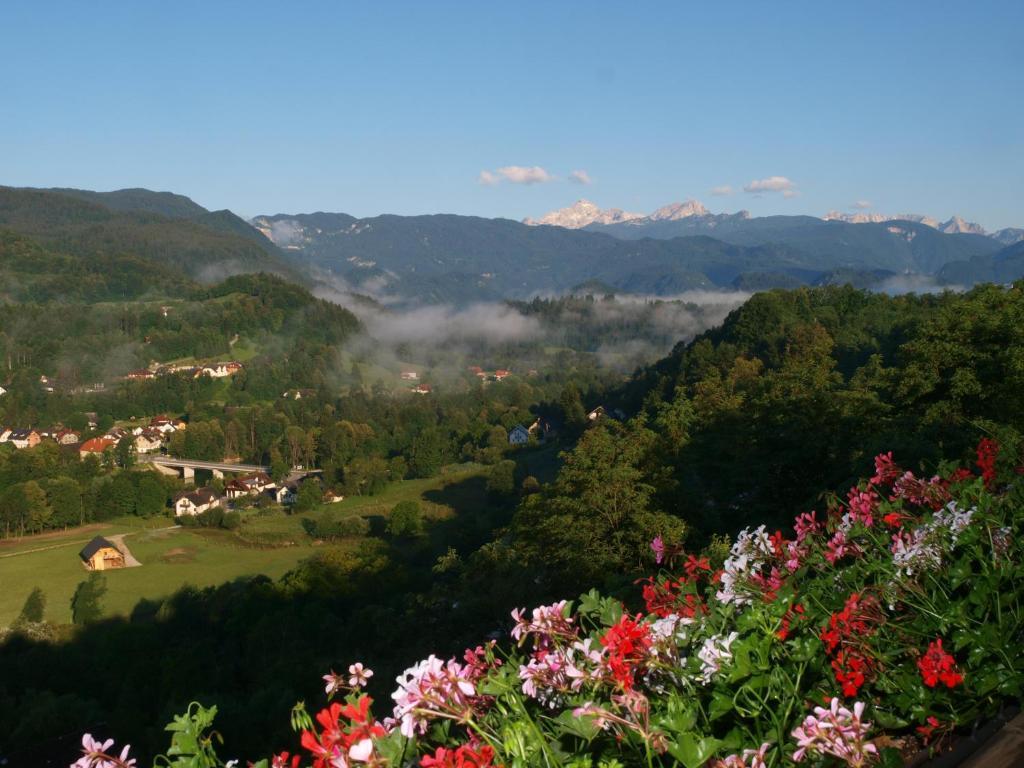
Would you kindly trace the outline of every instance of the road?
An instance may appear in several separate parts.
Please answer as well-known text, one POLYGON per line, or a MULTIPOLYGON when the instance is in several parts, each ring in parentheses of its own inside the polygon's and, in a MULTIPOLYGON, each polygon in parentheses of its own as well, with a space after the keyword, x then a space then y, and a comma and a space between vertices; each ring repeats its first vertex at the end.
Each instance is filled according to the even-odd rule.
POLYGON ((160 455, 141 455, 136 459, 140 463, 148 463, 171 467, 187 467, 193 469, 217 470, 222 472, 243 473, 261 472, 268 473, 270 468, 266 466, 224 462, 217 462, 181 459, 160 455))

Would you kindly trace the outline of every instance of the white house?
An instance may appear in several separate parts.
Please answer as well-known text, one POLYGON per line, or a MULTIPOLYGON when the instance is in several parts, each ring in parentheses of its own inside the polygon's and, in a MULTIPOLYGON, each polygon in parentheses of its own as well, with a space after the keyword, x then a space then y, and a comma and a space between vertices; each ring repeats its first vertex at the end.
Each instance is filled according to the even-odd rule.
POLYGON ((400 375, 401 379, 404 381, 414 381, 418 380, 419 376, 417 371, 411 370, 403 370, 400 375))
POLYGON ((516 446, 520 446, 528 444, 530 435, 529 430, 521 424, 517 424, 508 432, 508 441, 510 445, 516 446))
POLYGON ((203 375, 207 375, 213 378, 221 378, 233 375, 242 369, 242 364, 234 361, 220 362, 203 366, 196 371, 196 376, 203 375))
POLYGON ((285 485, 279 486, 272 486, 263 490, 275 503, 285 505, 290 505, 294 503, 296 495, 294 488, 289 487, 285 485))
POLYGON ((269 476, 261 472, 257 472, 250 475, 243 476, 230 480, 225 486, 225 491, 229 499, 235 499, 244 496, 254 496, 274 487, 274 483, 269 476))
POLYGON ((155 428, 146 428, 134 437, 134 444, 136 452, 142 454, 154 452, 159 450, 162 444, 162 433, 155 428))
POLYGON ((175 516, 190 515, 195 516, 215 507, 219 507, 221 502, 212 489, 208 488, 200 488, 193 492, 180 494, 174 499, 175 516))

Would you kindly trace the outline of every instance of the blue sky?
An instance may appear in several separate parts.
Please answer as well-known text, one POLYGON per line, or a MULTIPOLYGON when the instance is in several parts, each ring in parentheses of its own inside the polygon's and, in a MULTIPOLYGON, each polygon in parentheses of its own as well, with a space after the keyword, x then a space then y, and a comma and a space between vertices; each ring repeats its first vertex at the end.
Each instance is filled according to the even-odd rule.
POLYGON ((850 210, 859 200, 884 213, 920 212, 944 218, 957 213, 991 228, 1024 225, 1024 2, 858 2, 631 3, 311 2, 14 2, 5 3, 0 26, 0 183, 19 186, 145 187, 183 192, 209 208, 230 208, 243 215, 328 210, 364 215, 446 212, 522 218, 587 197, 602 205, 644 212, 671 201, 698 198, 715 211, 746 208, 756 215, 850 210), (765 193, 743 192, 744 185, 781 176, 765 193), (569 181, 576 170, 586 172, 590 185, 569 181), (732 194, 712 197, 711 189, 728 186, 732 194), (483 170, 499 183, 480 184, 483 170))

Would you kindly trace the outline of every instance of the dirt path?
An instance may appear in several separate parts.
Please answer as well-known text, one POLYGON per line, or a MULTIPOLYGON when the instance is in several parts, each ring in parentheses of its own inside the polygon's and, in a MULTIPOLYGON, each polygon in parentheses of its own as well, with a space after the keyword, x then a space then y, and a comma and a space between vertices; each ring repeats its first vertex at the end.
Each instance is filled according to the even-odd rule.
POLYGON ((143 564, 136 559, 124 542, 125 536, 131 534, 115 534, 106 538, 119 549, 123 555, 125 560, 125 567, 137 567, 143 564))

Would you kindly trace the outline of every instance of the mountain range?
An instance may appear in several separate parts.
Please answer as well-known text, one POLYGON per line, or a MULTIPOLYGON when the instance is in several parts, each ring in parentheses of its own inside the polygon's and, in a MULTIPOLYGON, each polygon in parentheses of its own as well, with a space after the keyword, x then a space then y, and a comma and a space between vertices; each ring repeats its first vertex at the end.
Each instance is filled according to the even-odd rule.
POLYGON ((202 284, 235 273, 270 271, 295 281, 392 303, 466 303, 570 292, 582 285, 599 285, 610 291, 666 296, 694 289, 755 290, 813 284, 851 283, 863 287, 884 287, 894 279, 905 285, 968 285, 981 281, 1007 282, 1024 276, 1023 230, 1004 230, 991 236, 967 231, 957 221, 948 233, 922 219, 889 218, 884 221, 828 219, 805 216, 751 217, 747 212, 714 214, 695 201, 665 206, 646 216, 604 211, 591 204, 574 206, 570 227, 456 215, 354 217, 343 213, 280 214, 257 216, 249 223, 227 210, 210 211, 180 194, 137 189, 102 192, 72 189, 23 189, 0 186, 0 300, 99 300, 200 291, 202 284))
MULTIPOLYGON (((643 234, 638 236, 662 236, 669 231, 675 234, 683 234, 657 224, 685 220, 685 227, 691 234, 693 229, 702 227, 712 229, 722 221, 734 222, 748 221, 752 218, 748 211, 742 210, 732 214, 713 214, 700 202, 692 199, 682 203, 673 203, 662 207, 650 214, 628 213, 616 208, 603 209, 589 200, 582 199, 568 207, 552 211, 537 219, 527 218, 522 222, 532 226, 547 225, 576 229, 608 225, 627 224, 643 234)), ((925 225, 947 234, 967 234, 988 235, 1004 245, 1009 245, 1024 239, 1024 229, 1006 228, 990 234, 980 225, 955 216, 943 222, 933 217, 917 214, 902 214, 892 215, 868 212, 846 213, 831 210, 820 219, 824 221, 839 221, 852 224, 881 223, 893 221, 907 221, 925 225)), ((623 235, 628 230, 621 227, 617 234, 623 235)))
POLYGON ((924 223, 902 220, 862 224, 804 216, 751 217, 747 212, 714 215, 694 201, 662 208, 650 216, 624 220, 618 211, 597 213, 586 204, 568 214, 573 228, 453 215, 353 217, 342 213, 280 214, 255 217, 251 222, 303 268, 357 291, 392 300, 464 301, 525 297, 538 293, 567 291, 589 280, 597 280, 617 291, 664 295, 697 288, 754 289, 840 281, 871 287, 901 274, 936 276, 945 264, 995 255, 1004 246, 993 238, 977 234, 942 232, 924 223))

